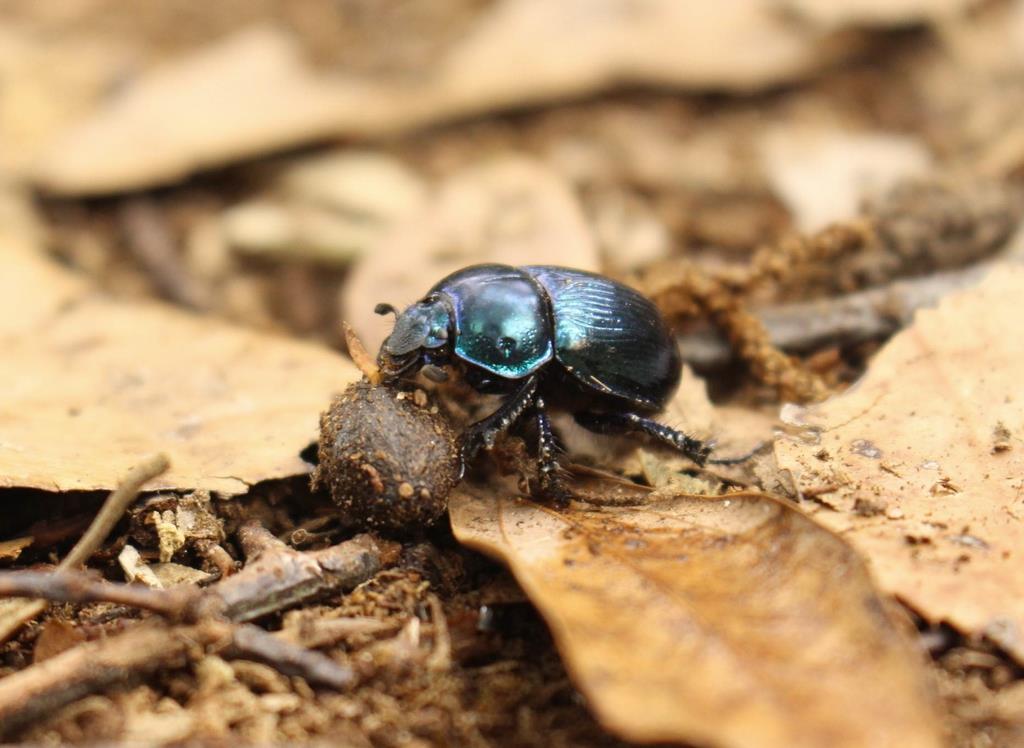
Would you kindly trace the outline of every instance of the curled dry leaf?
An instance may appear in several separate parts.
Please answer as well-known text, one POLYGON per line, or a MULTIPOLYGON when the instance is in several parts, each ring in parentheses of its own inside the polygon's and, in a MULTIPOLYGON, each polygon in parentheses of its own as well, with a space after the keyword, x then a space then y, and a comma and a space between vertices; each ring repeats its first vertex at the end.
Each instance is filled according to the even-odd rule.
POLYGON ((922 663, 876 593, 862 562, 846 544, 795 510, 754 494, 717 499, 656 492, 641 506, 558 510, 518 499, 512 489, 470 486, 456 490, 450 501, 452 526, 459 540, 505 561, 548 622, 571 675, 604 725, 626 739, 638 741, 680 741, 719 746, 936 746, 940 743, 922 663))
POLYGON ((131 304, 112 301, 53 264, 30 253, 7 255, 0 278, 0 423, 0 485, 55 490, 105 490, 113 488, 132 465, 151 452, 167 451, 174 466, 153 484, 155 489, 206 489, 228 494, 242 493, 253 482, 302 474, 309 470, 298 453, 316 437, 318 414, 333 395, 360 375, 345 359, 318 347, 254 333, 150 303, 131 304))
POLYGON ((534 263, 560 264, 593 271, 599 270, 598 250, 579 203, 566 182, 539 162, 523 157, 498 158, 464 170, 445 181, 424 209, 403 222, 354 268, 342 297, 344 301, 343 318, 347 319, 370 351, 376 352, 394 321, 372 313, 377 302, 388 302, 400 307, 418 300, 436 282, 449 273, 472 263, 491 262, 519 265, 534 263))
POLYGON ((789 422, 805 428, 799 436, 775 442, 779 468, 790 472, 800 492, 821 492, 815 519, 839 532, 867 557, 882 588, 897 595, 932 622, 948 622, 964 632, 988 635, 1024 663, 1024 576, 1021 572, 1021 550, 1024 546, 1024 403, 1020 384, 1024 379, 1024 350, 1020 338, 1020 304, 1024 291, 1024 269, 1009 265, 996 268, 977 288, 947 297, 936 309, 920 312, 914 325, 896 336, 872 361, 865 377, 847 392, 824 403, 790 413, 789 422))

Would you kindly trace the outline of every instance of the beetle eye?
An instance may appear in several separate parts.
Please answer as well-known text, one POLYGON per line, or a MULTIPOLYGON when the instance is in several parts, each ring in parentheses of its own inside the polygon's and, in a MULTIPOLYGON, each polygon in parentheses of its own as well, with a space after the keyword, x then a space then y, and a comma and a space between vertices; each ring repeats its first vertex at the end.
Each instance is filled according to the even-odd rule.
POLYGON ((435 327, 430 330, 429 334, 424 341, 424 347, 429 348, 438 348, 444 345, 448 338, 448 332, 446 328, 441 328, 435 327))

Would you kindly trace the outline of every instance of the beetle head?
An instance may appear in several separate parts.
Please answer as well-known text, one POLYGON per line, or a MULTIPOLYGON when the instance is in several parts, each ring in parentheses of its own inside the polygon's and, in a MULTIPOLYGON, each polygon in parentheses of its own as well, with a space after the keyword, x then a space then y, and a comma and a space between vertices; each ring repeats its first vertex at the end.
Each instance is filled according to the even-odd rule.
POLYGON ((393 379, 426 365, 431 368, 432 378, 442 371, 435 363, 443 363, 446 357, 442 351, 448 342, 451 316, 446 306, 439 300, 429 298, 411 305, 399 315, 391 305, 381 304, 375 309, 379 314, 396 313, 396 325, 382 345, 378 357, 378 362, 385 379, 393 379))

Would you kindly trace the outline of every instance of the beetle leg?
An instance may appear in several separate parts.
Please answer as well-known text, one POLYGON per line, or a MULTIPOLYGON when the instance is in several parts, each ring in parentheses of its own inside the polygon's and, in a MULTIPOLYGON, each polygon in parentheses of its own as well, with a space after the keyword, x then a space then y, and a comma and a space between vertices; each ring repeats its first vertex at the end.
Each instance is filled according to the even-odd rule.
POLYGON ((464 434, 461 449, 463 466, 471 462, 481 448, 491 450, 497 438, 511 427, 533 403, 538 385, 538 377, 533 375, 523 380, 522 384, 490 415, 470 425, 464 434))
POLYGON ((632 412, 618 413, 613 412, 603 413, 586 412, 574 414, 575 420, 583 427, 596 433, 607 434, 618 434, 634 432, 644 433, 678 451, 699 466, 704 466, 712 449, 710 445, 654 420, 632 412))
POLYGON ((555 503, 564 504, 568 503, 570 495, 564 484, 558 459, 558 447, 545 406, 543 399, 538 396, 535 400, 534 404, 538 438, 538 478, 540 491, 543 497, 555 503))

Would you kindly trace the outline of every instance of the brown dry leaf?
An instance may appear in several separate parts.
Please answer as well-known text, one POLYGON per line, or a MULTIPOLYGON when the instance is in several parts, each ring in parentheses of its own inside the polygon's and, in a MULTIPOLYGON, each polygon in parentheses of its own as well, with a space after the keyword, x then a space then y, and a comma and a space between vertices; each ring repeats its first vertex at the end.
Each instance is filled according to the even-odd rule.
POLYGON ((1019 174, 1024 163, 1024 90, 1018 85, 1007 86, 1007 81, 1019 81, 1024 69, 1024 6, 1021 2, 988 3, 971 15, 967 23, 952 19, 936 28, 950 58, 948 63, 929 65, 924 68, 921 84, 928 92, 928 96, 946 111, 959 113, 943 122, 949 133, 948 138, 956 145, 960 158, 971 172, 1003 178, 1019 174))
POLYGON ((331 82, 317 77, 302 59, 294 40, 270 27, 257 27, 148 72, 140 81, 44 148, 34 173, 36 181, 56 192, 111 192, 175 179, 203 166, 223 163, 327 135, 345 104, 336 100, 331 82))
POLYGON ((8 175, 19 175, 30 170, 34 154, 58 133, 90 113, 102 95, 126 76, 138 54, 133 39, 90 38, 83 34, 44 34, 11 20, 9 11, 0 25, 0 90, 4 91, 0 103, 0 171, 8 175))
POLYGON ((849 25, 888 26, 912 25, 926 21, 939 22, 948 20, 982 4, 977 0, 845 0, 839 3, 832 0, 780 0, 779 6, 802 17, 808 22, 834 27, 849 25))
POLYGON ((44 147, 34 179, 48 190, 64 193, 101 193, 131 189, 175 180, 195 170, 315 140, 341 136, 371 138, 448 119, 509 107, 577 97, 626 83, 751 91, 808 75, 850 50, 831 30, 779 12, 775 0, 727 4, 680 3, 675 0, 615 0, 594 5, 590 0, 556 3, 539 0, 502 0, 495 3, 429 67, 406 76, 388 78, 320 73, 304 59, 294 39, 275 27, 255 27, 150 71, 99 110, 44 147))
POLYGON ((518 499, 509 488, 465 486, 451 496, 451 523, 459 540, 505 561, 547 621, 570 672, 604 726, 632 741, 673 741, 720 746, 938 746, 940 742, 922 662, 873 589, 864 565, 847 545, 797 511, 758 495, 736 495, 720 499, 657 492, 642 506, 558 510, 518 499))
POLYGON ((1024 663, 1024 578, 1021 554, 1024 541, 1024 350, 1020 338, 1020 306, 1024 293, 1024 269, 1003 265, 972 290, 947 297, 937 309, 920 312, 913 326, 896 336, 872 361, 865 377, 849 391, 826 402, 790 414, 789 421, 806 428, 801 436, 776 442, 778 467, 791 473, 800 492, 835 487, 820 497, 814 518, 843 535, 866 556, 880 585, 933 622, 945 621, 967 633, 988 635, 1024 663))
POLYGON ((6 540, 0 541, 0 561, 11 561, 16 560, 24 549, 32 545, 34 538, 30 536, 25 536, 6 540))
POLYGON ((401 307, 420 299, 433 284, 449 273, 472 263, 491 262, 519 265, 534 263, 560 264, 597 272, 600 267, 599 253, 578 201, 564 180, 537 161, 523 157, 505 156, 471 167, 445 180, 423 209, 399 225, 354 268, 342 295, 344 315, 369 351, 375 352, 392 327, 393 319, 372 314, 375 304, 386 301, 401 307))
POLYGON ((0 279, 0 440, 0 486, 64 490, 110 490, 141 457, 163 450, 171 457, 173 467, 151 486, 155 489, 208 489, 231 495, 243 492, 253 482, 302 474, 308 470, 298 453, 316 437, 318 415, 334 394, 359 376, 353 365, 325 349, 254 333, 192 316, 159 304, 114 302, 51 263, 26 252, 6 255, 0 279))
POLYGON ((38 663, 57 655, 86 640, 85 634, 71 623, 57 618, 53 618, 45 622, 42 626, 33 651, 33 661, 38 663))

